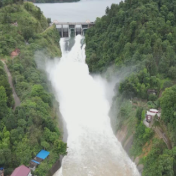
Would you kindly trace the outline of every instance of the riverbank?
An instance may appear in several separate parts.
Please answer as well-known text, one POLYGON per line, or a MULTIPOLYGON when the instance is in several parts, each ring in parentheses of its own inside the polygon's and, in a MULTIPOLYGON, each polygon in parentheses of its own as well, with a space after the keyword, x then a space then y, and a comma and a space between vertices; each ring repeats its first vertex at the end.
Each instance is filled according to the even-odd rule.
POLYGON ((142 164, 140 164, 139 159, 140 161, 139 157, 133 158, 135 157, 130 156, 130 149, 132 148, 134 140, 134 134, 128 135, 128 126, 124 126, 119 130, 118 129, 117 134, 116 136, 118 140, 122 145, 125 151, 126 151, 128 155, 134 163, 135 163, 138 170, 140 174, 142 174, 144 165, 142 164))
POLYGON ((131 143, 131 135, 134 134, 133 143, 130 150, 130 156, 136 158, 140 158, 139 163, 144 164, 142 175, 146 176, 151 175, 176 175, 175 164, 176 160, 174 152, 176 146, 175 131, 175 110, 173 110, 175 103, 176 88, 175 81, 176 78, 175 73, 176 69, 175 46, 174 33, 176 26, 176 22, 171 22, 176 16, 172 7, 173 3, 150 1, 137 1, 135 2, 126 1, 119 4, 114 4, 109 8, 106 9, 106 15, 99 19, 97 19, 94 27, 87 31, 86 36, 86 50, 87 62, 92 73, 105 72, 108 67, 114 66, 115 70, 123 69, 128 71, 135 67, 131 74, 122 80, 120 84, 116 86, 115 90, 116 94, 114 106, 115 118, 117 123, 113 124, 116 128, 115 134, 124 128, 127 128, 127 133, 124 142, 125 147, 130 148, 125 142, 131 143), (152 128, 148 128, 144 122, 144 119, 149 117, 146 112, 152 109, 161 110, 161 117, 156 117, 152 128), (160 20, 158 22, 158 16, 161 16, 160 20), (115 101, 120 101, 117 105, 115 101))
MULTIPOLYGON (((44 149, 50 152, 49 157, 39 165, 33 174, 40 176, 46 175, 50 170, 54 164, 60 157, 60 155, 66 155, 66 143, 62 142, 62 134, 61 129, 58 129, 58 115, 54 106, 54 97, 50 91, 45 73, 38 69, 35 60, 39 56, 42 62, 46 57, 52 59, 52 58, 61 56, 59 41, 60 37, 54 25, 50 27, 46 19, 41 12, 39 8, 35 7, 32 3, 25 2, 21 4, 15 3, 0 8, 0 23, 4 25, 0 25, 0 44, 1 48, 0 52, 1 58, 6 59, 6 65, 4 66, 7 76, 3 78, 8 79, 13 91, 13 93, 16 92, 16 96, 15 111, 8 107, 6 101, 9 100, 8 88, 4 94, 4 87, 0 86, 1 92, 4 98, 4 104, 0 103, 0 108, 4 110, 0 112, 0 119, 3 125, 0 125, 0 130, 9 135, 1 135, 0 141, 7 141, 5 148, 1 145, 1 164, 5 169, 5 175, 10 175, 14 169, 22 164, 27 166, 32 158, 42 149, 44 149), (19 51, 12 58, 11 53, 15 53, 12 51, 19 51), (8 14, 8 19, 6 18, 5 14, 8 14), (15 162, 12 161, 15 157, 15 162), (9 154, 6 160, 7 154, 9 154)), ((0 80, 0 84, 5 83, 0 80)))
MULTIPOLYGON (((148 106, 147 102, 135 99, 121 101, 120 97, 117 98, 120 99, 121 105, 122 106, 116 106, 115 103, 112 104, 119 108, 119 112, 117 116, 118 118, 116 133, 118 139, 121 143, 124 149, 128 154, 130 158, 134 161, 137 166, 138 169, 141 174, 146 171, 145 159, 150 159, 150 157, 152 158, 151 154, 155 148, 154 146, 162 145, 160 152, 164 150, 167 151, 171 151, 173 150, 171 140, 172 139, 168 137, 169 135, 169 131, 167 130, 165 125, 161 119, 157 120, 157 117, 153 116, 152 118, 153 122, 150 122, 150 127, 149 125, 145 125, 147 119, 146 118, 147 111, 152 107, 148 106)), ((159 157, 155 153, 155 157, 159 157)))

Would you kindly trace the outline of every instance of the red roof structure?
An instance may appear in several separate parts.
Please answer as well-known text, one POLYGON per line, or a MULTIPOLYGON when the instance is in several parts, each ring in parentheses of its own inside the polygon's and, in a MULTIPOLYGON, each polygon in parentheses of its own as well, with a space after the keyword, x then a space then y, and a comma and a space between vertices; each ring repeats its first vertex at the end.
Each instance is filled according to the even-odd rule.
POLYGON ((30 169, 23 165, 22 165, 18 167, 13 171, 14 172, 10 175, 13 176, 28 176, 30 172, 30 169))

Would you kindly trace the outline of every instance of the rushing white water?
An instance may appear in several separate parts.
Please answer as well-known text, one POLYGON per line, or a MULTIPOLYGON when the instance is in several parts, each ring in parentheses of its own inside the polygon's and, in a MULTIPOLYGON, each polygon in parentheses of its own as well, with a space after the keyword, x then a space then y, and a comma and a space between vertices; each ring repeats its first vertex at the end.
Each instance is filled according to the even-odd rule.
POLYGON ((107 98, 106 92, 107 82, 101 78, 94 78, 90 76, 87 64, 85 62, 85 51, 83 46, 81 50, 81 36, 77 36, 75 39, 75 43, 70 52, 66 52, 64 48, 64 39, 61 39, 62 58, 58 61, 47 63, 47 70, 49 78, 56 93, 56 96, 60 104, 60 109, 67 126, 68 136, 67 141, 68 149, 68 153, 64 158, 62 162, 62 168, 54 176, 138 176, 139 174, 134 163, 132 162, 124 151, 121 145, 117 140, 112 131, 110 124, 110 120, 108 116, 108 112, 110 108, 110 103, 107 98))

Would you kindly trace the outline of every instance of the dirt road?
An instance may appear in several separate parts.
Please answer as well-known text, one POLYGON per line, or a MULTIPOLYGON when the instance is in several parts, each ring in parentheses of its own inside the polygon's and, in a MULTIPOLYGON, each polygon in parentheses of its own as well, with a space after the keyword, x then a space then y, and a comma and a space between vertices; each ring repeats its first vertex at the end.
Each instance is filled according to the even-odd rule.
POLYGON ((5 71, 8 77, 8 81, 10 85, 10 86, 12 89, 12 91, 15 103, 14 109, 14 111, 16 107, 20 105, 20 100, 16 93, 15 89, 13 85, 12 78, 11 74, 4 60, 0 60, 3 62, 5 71))

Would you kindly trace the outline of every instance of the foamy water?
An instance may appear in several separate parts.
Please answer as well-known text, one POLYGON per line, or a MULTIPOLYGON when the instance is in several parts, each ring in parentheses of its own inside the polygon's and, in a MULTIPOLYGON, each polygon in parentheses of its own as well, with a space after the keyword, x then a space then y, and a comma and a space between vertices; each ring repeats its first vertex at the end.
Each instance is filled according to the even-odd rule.
POLYGON ((108 82, 99 76, 94 78, 90 76, 88 67, 85 61, 85 46, 81 47, 81 36, 77 36, 75 39, 75 43, 71 51, 67 52, 64 47, 64 39, 61 39, 62 59, 47 63, 47 71, 49 80, 50 80, 55 91, 55 95, 60 104, 60 110, 66 123, 68 135, 67 142, 68 147, 67 154, 63 159, 61 169, 53 175, 55 176, 138 176, 139 174, 134 163, 131 161, 114 135, 110 124, 110 120, 108 113, 111 105, 108 99, 113 97, 107 97, 107 92, 112 90, 108 89, 108 82))

